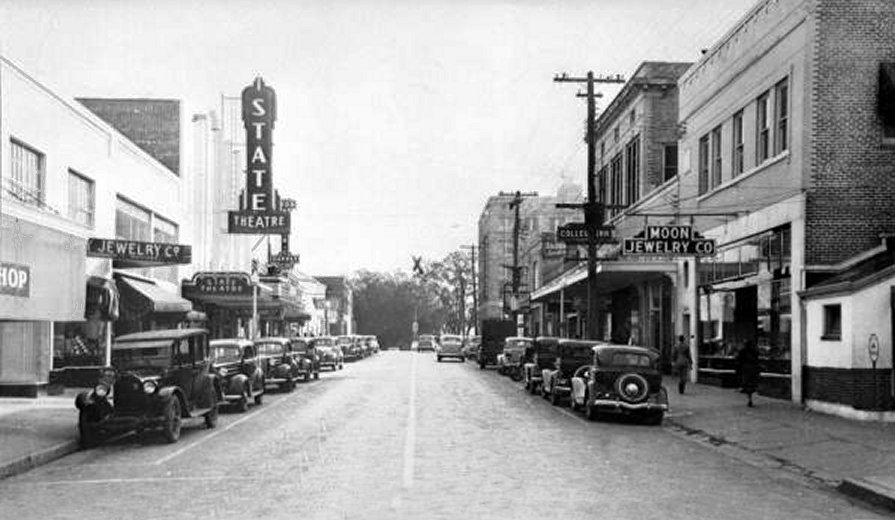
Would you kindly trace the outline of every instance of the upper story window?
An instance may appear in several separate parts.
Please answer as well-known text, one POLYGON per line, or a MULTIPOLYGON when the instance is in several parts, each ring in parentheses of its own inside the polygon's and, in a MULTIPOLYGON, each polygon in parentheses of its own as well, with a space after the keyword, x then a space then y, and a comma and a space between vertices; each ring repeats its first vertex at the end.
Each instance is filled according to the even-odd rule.
POLYGON ((156 215, 154 215, 153 224, 153 242, 170 243, 177 243, 178 239, 178 226, 174 223, 156 215))
POLYGON ((151 213, 147 210, 139 206, 119 197, 116 202, 116 238, 127 240, 143 241, 147 242, 152 241, 151 224, 151 213))
POLYGON ((625 152, 626 156, 625 160, 626 164, 626 180, 625 187, 626 197, 625 204, 632 205, 639 199, 640 169, 640 141, 639 135, 627 144, 625 152))
POLYGON ((880 63, 878 82, 877 101, 877 111, 882 123, 883 131, 883 139, 886 144, 890 144, 895 143, 895 63, 889 62, 880 63))
POLYGON ((597 191, 596 196, 598 200, 604 203, 608 201, 607 182, 607 168, 605 165, 598 173, 596 177, 596 189, 597 191))
POLYGON ((629 113, 629 122, 632 126, 635 122, 636 118, 636 113, 634 109, 632 109, 629 113))
POLYGON ((756 105, 756 164, 760 164, 770 157, 770 123, 769 119, 770 99, 769 92, 766 92, 758 97, 756 105))
POLYGON ((742 110, 734 114, 732 121, 732 176, 735 177, 744 172, 744 153, 743 130, 743 112, 742 110))
POLYGON ((722 161, 721 146, 722 138, 721 125, 712 130, 711 135, 711 184, 710 189, 713 189, 721 184, 722 176, 722 161))
POLYGON ((17 199, 25 203, 40 206, 44 205, 46 181, 45 176, 45 158, 44 154, 14 139, 10 139, 10 174, 8 180, 7 192, 17 199))
POLYGON ((95 193, 94 182, 90 179, 78 173, 73 170, 69 170, 68 181, 68 217, 74 221, 88 227, 93 227, 94 223, 95 205, 95 193))
MULTIPOLYGON (((621 205, 623 200, 622 165, 622 154, 618 153, 612 160, 610 170, 610 196, 609 205, 621 205)), ((614 215, 618 213, 618 210, 611 210, 609 214, 614 215)))
POLYGON ((699 139, 698 148, 698 191, 700 195, 706 193, 709 188, 709 135, 705 135, 699 139))
POLYGON ((789 109, 788 86, 788 79, 784 79, 775 86, 775 122, 774 126, 775 136, 775 140, 774 153, 778 154, 788 149, 788 117, 789 109))
POLYGON ((678 147, 677 143, 664 144, 663 157, 663 180, 667 181, 675 177, 678 172, 678 147))
POLYGON ((602 161, 605 156, 605 141, 601 141, 600 146, 600 155, 602 161))
POLYGON ((616 126, 613 131, 613 139, 615 143, 618 143, 620 136, 620 130, 618 126, 616 126))

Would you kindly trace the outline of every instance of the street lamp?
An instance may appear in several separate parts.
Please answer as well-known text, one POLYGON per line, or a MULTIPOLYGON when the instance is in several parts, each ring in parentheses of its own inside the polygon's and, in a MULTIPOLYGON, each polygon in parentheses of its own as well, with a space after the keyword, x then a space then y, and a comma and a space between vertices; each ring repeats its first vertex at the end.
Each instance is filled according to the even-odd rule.
POLYGON ((253 271, 251 274, 251 279, 253 291, 252 310, 251 335, 251 340, 257 339, 258 335, 258 311, 257 304, 258 294, 259 276, 257 272, 253 271))

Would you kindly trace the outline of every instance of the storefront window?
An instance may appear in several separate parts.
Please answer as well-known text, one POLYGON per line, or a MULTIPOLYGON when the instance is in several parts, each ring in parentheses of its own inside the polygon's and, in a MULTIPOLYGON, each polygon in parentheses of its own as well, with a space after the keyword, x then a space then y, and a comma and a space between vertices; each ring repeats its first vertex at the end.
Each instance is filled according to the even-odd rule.
POLYGON ((53 365, 54 369, 75 366, 97 366, 103 364, 104 348, 103 348, 107 322, 96 320, 90 320, 79 322, 54 322, 54 336, 53 365))

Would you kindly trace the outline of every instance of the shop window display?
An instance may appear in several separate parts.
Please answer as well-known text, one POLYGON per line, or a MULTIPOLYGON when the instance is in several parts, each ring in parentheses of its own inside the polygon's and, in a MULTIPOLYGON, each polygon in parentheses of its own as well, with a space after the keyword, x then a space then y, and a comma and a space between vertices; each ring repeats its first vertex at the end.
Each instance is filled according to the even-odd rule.
POLYGON ((791 283, 789 271, 790 255, 790 229, 786 226, 738 242, 722 246, 714 257, 701 260, 698 271, 702 344, 700 350, 700 356, 732 357, 746 341, 755 341, 764 360, 780 360, 780 364, 768 363, 778 371, 788 372, 791 355, 791 283))

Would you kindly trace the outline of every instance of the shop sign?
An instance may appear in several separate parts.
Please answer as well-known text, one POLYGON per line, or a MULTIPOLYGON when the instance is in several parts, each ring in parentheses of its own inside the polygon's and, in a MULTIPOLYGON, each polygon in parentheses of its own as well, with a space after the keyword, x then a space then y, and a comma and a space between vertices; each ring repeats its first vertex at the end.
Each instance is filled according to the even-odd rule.
POLYGON ((636 237, 624 239, 622 253, 628 255, 659 255, 682 256, 711 256, 715 254, 715 240, 704 238, 690 226, 647 226, 643 232, 639 233, 636 237))
POLYGON ((614 227, 608 226, 589 226, 585 223, 581 222, 574 222, 557 227, 557 239, 568 244, 587 245, 592 235, 595 243, 599 244, 610 243, 614 243, 613 232, 614 227))
POLYGON ((191 246, 187 245, 114 239, 89 238, 87 244, 87 257, 103 257, 121 261, 136 262, 144 262, 148 264, 162 265, 173 264, 191 264, 191 246))
POLYGON ((280 252, 273 257, 272 262, 276 265, 282 270, 287 271, 292 269, 294 265, 299 263, 300 257, 298 254, 294 254, 287 252, 280 252))
POLYGON ((30 297, 30 267, 24 265, 0 262, 0 294, 27 298, 30 297))
POLYGON ((195 274, 192 281, 196 291, 203 294, 231 295, 236 296, 252 295, 253 288, 249 274, 238 272, 201 272, 195 274))
POLYGON ((276 96, 274 91, 258 76, 252 84, 242 91, 242 117, 246 133, 247 158, 246 175, 246 185, 239 198, 239 210, 229 212, 228 221, 228 233, 243 234, 287 234, 291 231, 288 208, 295 206, 287 204, 285 209, 279 196, 273 186, 272 173, 272 132, 276 116, 276 96))

